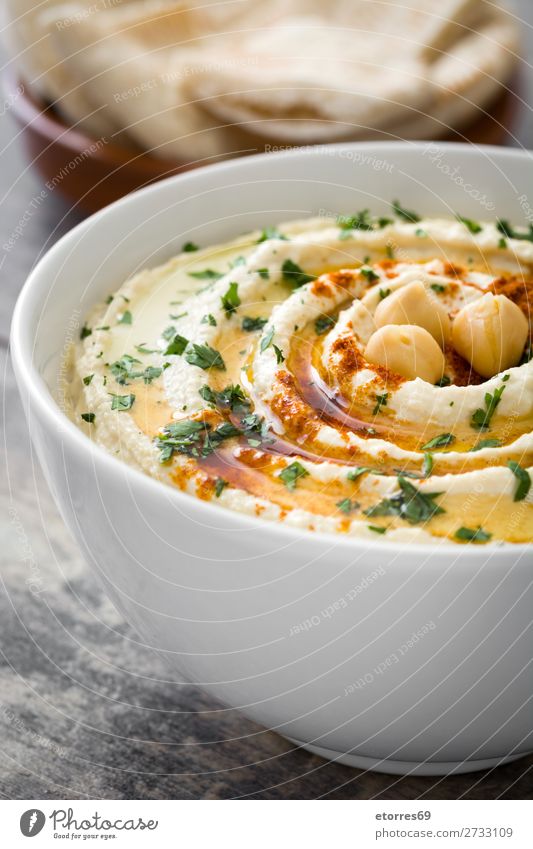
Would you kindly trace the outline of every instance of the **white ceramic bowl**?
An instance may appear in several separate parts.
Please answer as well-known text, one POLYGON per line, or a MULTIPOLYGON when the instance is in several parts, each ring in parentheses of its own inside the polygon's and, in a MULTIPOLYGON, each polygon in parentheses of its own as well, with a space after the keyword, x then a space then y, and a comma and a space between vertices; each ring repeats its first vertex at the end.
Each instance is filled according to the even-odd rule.
POLYGON ((259 226, 320 212, 347 213, 366 207, 385 215, 393 197, 426 214, 524 220, 522 187, 532 182, 531 155, 519 151, 440 144, 374 143, 311 149, 246 158, 176 177, 123 199, 81 224, 53 247, 31 274, 17 304, 12 331, 13 359, 31 433, 51 489, 64 518, 119 611, 178 672, 205 688, 210 694, 305 747, 340 762, 387 772, 433 774, 480 769, 533 751, 532 570, 531 547, 395 545, 303 532, 234 514, 171 489, 131 469, 92 444, 63 414, 60 400, 54 400, 65 344, 76 335, 88 309, 138 268, 168 259, 189 238, 205 246, 259 226))

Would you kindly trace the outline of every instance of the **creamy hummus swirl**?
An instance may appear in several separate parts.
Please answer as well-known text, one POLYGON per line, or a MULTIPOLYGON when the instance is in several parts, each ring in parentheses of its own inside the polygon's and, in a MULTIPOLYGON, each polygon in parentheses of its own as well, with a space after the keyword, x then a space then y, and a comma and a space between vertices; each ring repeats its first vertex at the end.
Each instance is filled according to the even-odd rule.
POLYGON ((135 275, 91 315, 76 357, 77 422, 106 449, 147 474, 221 506, 301 528, 380 539, 483 543, 532 541, 533 509, 530 481, 533 452, 533 362, 529 361, 530 339, 526 343, 519 362, 486 380, 447 341, 444 345, 444 374, 436 385, 418 377, 411 379, 366 359, 367 344, 376 330, 375 316, 378 305, 412 283, 422 284, 436 309, 444 308, 452 322, 459 311, 490 293, 507 296, 530 321, 532 240, 505 222, 480 224, 466 220, 422 220, 396 205, 394 218, 372 218, 367 211, 339 220, 325 218, 294 222, 203 251, 187 244, 183 253, 162 267, 135 275))

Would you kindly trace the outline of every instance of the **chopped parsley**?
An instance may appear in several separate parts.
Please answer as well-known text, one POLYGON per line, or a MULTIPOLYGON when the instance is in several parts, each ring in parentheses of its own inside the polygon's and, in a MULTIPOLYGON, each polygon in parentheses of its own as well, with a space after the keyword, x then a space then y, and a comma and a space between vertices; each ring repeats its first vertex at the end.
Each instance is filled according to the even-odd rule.
POLYGON ((258 269, 256 273, 263 279, 267 280, 268 278, 269 280, 270 273, 268 268, 260 268, 262 269, 258 269))
POLYGON ((451 378, 447 375, 443 375, 443 377, 439 379, 439 381, 434 385, 442 388, 443 387, 449 386, 451 383, 451 378))
POLYGON ((356 229, 360 230, 369 231, 374 229, 369 209, 363 209, 362 211, 358 212, 351 216, 338 216, 337 223, 342 231, 348 231, 356 229))
POLYGON ((501 236, 498 242, 498 247, 499 249, 503 249, 507 248, 507 242, 505 238, 501 236))
POLYGON ((265 241, 273 239, 278 239, 288 241, 288 237, 283 234, 274 227, 268 227, 262 230, 260 237, 255 244, 259 244, 265 241))
POLYGON ((397 516, 413 525, 428 521, 437 515, 445 512, 443 508, 434 503, 435 499, 444 493, 440 492, 432 493, 423 493, 402 476, 398 476, 398 483, 401 490, 364 511, 365 515, 370 517, 379 516, 397 516))
POLYGON ((479 430, 488 430, 493 416, 501 400, 505 385, 495 389, 494 394, 486 393, 484 398, 485 404, 485 409, 479 408, 472 414, 470 424, 472 428, 479 430))
POLYGON ((172 339, 176 332, 176 328, 172 325, 170 325, 163 331, 161 335, 164 340, 169 341, 172 339))
POLYGON ((277 364, 280 364, 285 361, 285 358, 280 348, 274 344, 273 347, 276 357, 277 364))
POLYGON ((165 356, 176 355, 182 355, 186 349, 189 344, 189 340, 185 337, 180 334, 175 334, 167 347, 164 352, 165 356))
POLYGON ((126 310, 121 316, 118 320, 118 324, 131 325, 133 319, 131 311, 127 310, 126 310))
POLYGON ((360 466, 352 469, 347 473, 347 479, 353 481, 363 474, 368 473, 379 475, 383 475, 385 473, 380 470, 375 468, 364 466, 360 466))
POLYGON ((359 269, 359 273, 363 275, 368 282, 373 282, 379 279, 379 275, 374 272, 373 269, 367 266, 363 266, 359 269))
POLYGON ((430 288, 437 293, 440 294, 444 293, 446 290, 446 285, 435 283, 431 284, 430 283, 430 288))
POLYGON ((84 324, 80 332, 80 339, 83 340, 92 334, 92 329, 90 328, 85 324, 84 324))
POLYGON ((420 238, 425 238, 429 235, 428 234, 423 228, 417 228, 415 231, 415 235, 420 238))
POLYGON ((260 351, 263 352, 267 350, 271 344, 275 333, 275 328, 271 327, 267 334, 262 338, 260 345, 260 351))
POLYGON ((473 452, 481 450, 485 448, 494 447, 501 447, 501 440, 496 438, 486 438, 478 441, 473 447, 468 450, 471 452, 473 452))
POLYGON ((267 318, 255 317, 251 317, 247 316, 243 318, 241 327, 244 331, 249 332, 260 330, 267 324, 268 320, 267 318))
POLYGON ((470 233, 477 234, 481 232, 483 228, 479 223, 471 219, 462 216, 456 213, 457 220, 462 223, 466 226, 470 233))
POLYGON ((394 259, 395 253, 395 246, 390 243, 389 242, 386 246, 385 250, 386 256, 390 259, 394 259))
POLYGON ((111 364, 110 369, 117 382, 121 385, 127 385, 128 381, 142 378, 145 384, 149 384, 155 379, 161 376, 163 368, 154 366, 147 366, 144 370, 140 370, 136 367, 141 364, 138 359, 126 354, 118 360, 111 364))
POLYGON ((185 360, 191 365, 197 366, 204 370, 207 370, 212 368, 223 371, 225 370, 225 363, 220 353, 216 350, 207 344, 202 345, 194 343, 189 343, 185 350, 185 360))
POLYGON ((279 476, 289 490, 294 491, 297 485, 298 480, 309 475, 309 473, 297 460, 284 469, 279 476))
POLYGON ((199 250, 199 246, 194 243, 195 242, 189 241, 182 246, 182 252, 188 253, 189 252, 195 252, 199 250))
POLYGON ((518 463, 514 461, 509 461, 507 465, 517 479, 518 483, 513 497, 513 501, 517 502, 525 499, 529 492, 531 487, 531 477, 528 471, 525 469, 518 463))
POLYGON ((201 320, 201 324, 207 324, 216 328, 217 324, 215 317, 211 314, 207 314, 203 316, 201 320))
POLYGON ((367 525, 367 528, 371 531, 375 533, 381 534, 385 534, 387 532, 387 528, 383 526, 367 525))
POLYGON ((160 352, 156 349, 150 349, 146 347, 143 342, 143 344, 137 345, 135 347, 136 351, 142 354, 147 354, 158 353, 160 352))
POLYGON ((230 422, 225 422, 212 429, 211 425, 207 422, 192 420, 183 420, 168 424, 160 433, 156 440, 156 444, 160 451, 160 462, 165 463, 169 461, 175 452, 181 453, 193 457, 205 457, 212 453, 223 442, 228 439, 239 435, 240 431, 230 422))
POLYGON ((345 498, 336 503, 336 505, 340 511, 347 515, 359 509, 360 505, 357 501, 353 501, 349 498, 345 498))
POLYGON ((282 268, 282 276, 284 281, 289 283, 296 288, 301 286, 315 279, 315 277, 306 273, 294 262, 290 258, 284 261, 282 268))
POLYGON ((380 288, 378 291, 379 296, 381 301, 387 297, 391 294, 391 288, 385 289, 380 288))
POLYGON ((89 413, 82 413, 81 415, 81 419, 86 422, 91 424, 94 423, 95 419, 95 413, 91 412, 87 412, 89 413))
POLYGON ((424 455, 424 460, 422 470, 422 474, 424 478, 428 478, 431 474, 433 470, 434 464, 434 459, 432 454, 427 451, 424 455))
POLYGON ((403 207, 397 199, 392 202, 392 208, 395 215, 400 218, 410 223, 416 223, 420 221, 421 217, 416 213, 403 207))
POLYGON ((91 383, 94 376, 94 372, 93 374, 87 375, 83 378, 83 383, 86 387, 87 386, 91 383))
POLYGON ((264 442, 271 442, 272 438, 268 436, 269 429, 269 425, 266 420, 254 412, 245 416, 241 421, 241 425, 244 434, 248 441, 249 445, 256 447, 260 445, 264 442))
POLYGON ((516 231, 512 225, 507 220, 501 219, 497 221, 496 226, 498 230, 504 237, 533 242, 533 224, 529 223, 529 228, 527 232, 516 231))
POLYGON ((240 306, 241 302, 238 292, 238 284, 235 282, 231 282, 227 291, 221 298, 221 303, 228 319, 237 309, 240 306))
POLYGON ((456 438, 453 434, 449 433, 444 433, 435 437, 421 447, 424 450, 429 450, 446 447, 454 442, 456 438))
POLYGON ((483 530, 481 526, 479 526, 475 529, 467 528, 469 527, 462 526, 455 532, 454 537, 458 540, 467 542, 482 543, 489 541, 492 536, 492 534, 483 530))
POLYGON ((109 393, 112 399, 111 406, 111 410, 126 411, 132 408, 135 399, 135 395, 131 394, 124 395, 120 395, 109 393))
POLYGON ((388 398, 390 393, 384 393, 382 394, 376 394, 375 397, 376 403, 371 414, 376 415, 380 412, 382 407, 387 405, 388 398))
POLYGON ((188 272, 188 276, 201 280, 206 280, 215 281, 219 279, 225 275, 212 269, 208 268, 200 271, 192 272, 188 272))
POLYGON ((218 477, 215 482, 215 497, 219 498, 223 491, 229 484, 224 478, 218 477))
POLYGON ((333 327, 335 323, 335 319, 331 318, 331 317, 324 314, 318 317, 315 321, 314 325, 316 334, 320 336, 328 332, 333 327))
POLYGON ((233 412, 241 412, 250 408, 250 401, 244 393, 239 384, 230 384, 221 391, 212 390, 208 385, 204 385, 199 391, 200 396, 208 403, 222 409, 228 409, 233 412))

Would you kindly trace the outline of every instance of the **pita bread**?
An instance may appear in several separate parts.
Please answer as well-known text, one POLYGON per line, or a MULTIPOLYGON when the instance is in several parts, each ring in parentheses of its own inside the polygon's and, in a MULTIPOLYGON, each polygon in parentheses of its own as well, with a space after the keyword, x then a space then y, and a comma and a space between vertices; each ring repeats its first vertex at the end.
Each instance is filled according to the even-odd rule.
MULTIPOLYGON (((447 127, 460 128, 499 92, 514 67, 517 37, 512 19, 498 4, 467 0, 411 0, 324 0, 224 0, 121 0, 74 0, 68 3, 46 0, 22 16, 27 28, 21 41, 32 39, 36 50, 28 54, 40 68, 40 82, 67 117, 112 138, 126 139, 160 156, 182 161, 200 160, 264 146, 265 141, 296 144, 385 136, 409 138, 443 136, 447 127), (36 37, 45 31, 48 38, 43 45, 36 37), (87 14, 99 2, 102 8, 87 14)), ((7 0, 13 7, 29 9, 32 0, 7 0)))
MULTIPOLYGON (((249 126, 274 141, 307 143, 346 137, 365 137, 377 130, 401 128, 405 137, 442 135, 445 125, 456 127, 471 119, 479 107, 492 99, 513 68, 517 34, 511 19, 501 9, 469 0, 442 0, 435 15, 435 4, 429 0, 413 0, 407 9, 402 2, 331 1, 322 17, 291 16, 261 32, 248 33, 238 49, 242 67, 225 69, 222 62, 218 73, 198 75, 189 80, 188 92, 223 121, 249 126)), ((309 4, 292 2, 291 8, 309 8, 309 4)))

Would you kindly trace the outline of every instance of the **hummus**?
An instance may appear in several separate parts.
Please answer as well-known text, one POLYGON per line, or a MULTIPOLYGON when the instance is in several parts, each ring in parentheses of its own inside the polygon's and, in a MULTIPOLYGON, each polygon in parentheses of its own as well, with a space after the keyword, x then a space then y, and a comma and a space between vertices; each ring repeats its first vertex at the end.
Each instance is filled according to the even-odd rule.
POLYGON ((131 278, 88 318, 75 359, 76 420, 97 443, 138 470, 204 500, 234 510, 299 528, 384 540, 486 544, 531 542, 533 535, 533 493, 530 488, 533 452, 533 362, 529 362, 530 336, 512 366, 484 378, 457 351, 449 337, 441 339, 443 368, 436 383, 402 374, 366 358, 367 345, 376 332, 376 309, 405 286, 422 283, 435 309, 452 325, 458 313, 489 294, 506 296, 530 321, 532 235, 503 222, 479 223, 466 220, 424 220, 397 204, 388 218, 374 218, 366 210, 350 217, 309 219, 248 235, 228 244, 202 250, 190 242, 176 259, 131 278))

